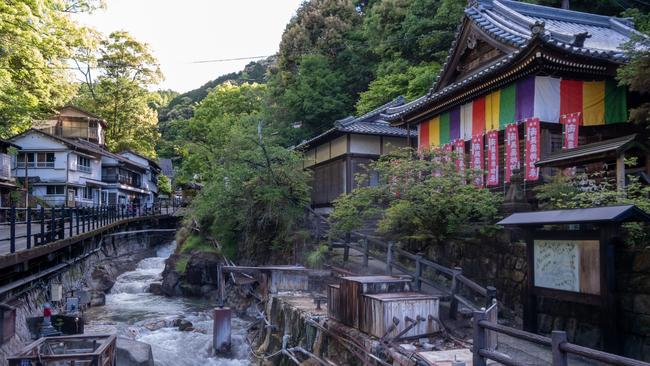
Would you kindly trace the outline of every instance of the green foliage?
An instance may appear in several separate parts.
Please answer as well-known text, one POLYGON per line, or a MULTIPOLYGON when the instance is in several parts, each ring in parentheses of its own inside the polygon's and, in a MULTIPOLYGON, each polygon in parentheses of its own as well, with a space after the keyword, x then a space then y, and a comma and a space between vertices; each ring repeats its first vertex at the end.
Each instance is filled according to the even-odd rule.
POLYGON ((70 60, 80 48, 92 46, 88 30, 70 19, 68 9, 74 8, 77 1, 49 0, 14 0, 16 1, 0 1, 0 137, 8 137, 29 127, 33 118, 37 118, 50 114, 52 108, 60 106, 68 102, 77 90, 68 70, 70 60))
MULTIPOLYGON (((626 204, 633 204, 645 211, 650 213, 650 186, 640 183, 638 177, 628 176, 628 183, 624 189, 617 189, 614 183, 607 178, 605 172, 599 172, 591 174, 579 174, 574 177, 556 176, 553 181, 535 188, 536 193, 542 207, 546 209, 579 208, 599 207, 626 204)), ((628 243, 632 245, 645 245, 650 238, 647 225, 633 223, 624 225, 629 234, 625 236, 628 243)))
POLYGON ((308 254, 307 261, 308 265, 312 268, 321 268, 326 259, 326 256, 329 249, 327 245, 321 245, 308 254))
POLYGON ((216 247, 207 240, 197 235, 190 235, 183 243, 180 249, 180 253, 204 252, 205 253, 219 253, 218 247, 216 247))
MULTIPOLYGON (((627 86, 628 90, 647 96, 650 91, 650 38, 646 37, 635 37, 632 42, 625 46, 627 54, 631 58, 628 63, 618 68, 617 75, 620 84, 627 86)), ((631 108, 629 117, 631 121, 650 127, 650 102, 644 102, 634 108, 631 108)))
POLYGON ((193 203, 192 217, 201 229, 201 235, 218 241, 226 253, 235 253, 241 260, 265 262, 271 259, 274 253, 280 256, 290 248, 292 237, 309 197, 307 182, 308 174, 301 169, 301 155, 276 144, 261 123, 260 110, 265 87, 255 84, 244 84, 240 86, 225 84, 213 90, 196 109, 194 117, 188 122, 185 134, 187 140, 185 157, 181 170, 184 179, 198 179, 206 184, 193 203))
POLYGON ((368 90, 360 94, 356 107, 356 114, 364 114, 386 103, 400 95, 404 95, 408 100, 412 100, 424 94, 431 88, 440 68, 440 64, 423 65, 417 66, 410 66, 404 71, 399 71, 380 76, 369 84, 368 90))
POLYGON ((176 261, 175 268, 176 272, 178 272, 180 274, 184 274, 187 268, 189 261, 189 257, 181 257, 176 261))
MULTIPOLYGON (((439 150, 435 150, 425 153, 422 159, 412 159, 413 153, 410 149, 402 149, 383 157, 369 165, 370 169, 378 172, 384 181, 376 187, 363 187, 355 189, 351 194, 340 197, 335 203, 332 216, 335 231, 342 232, 360 227, 364 220, 375 217, 379 219, 379 232, 387 236, 400 240, 428 241, 432 240, 439 243, 460 233, 463 227, 472 222, 490 222, 496 216, 500 201, 500 197, 491 193, 486 189, 464 183, 471 180, 472 172, 468 171, 462 175, 456 172, 455 164, 452 157, 439 150)), ((366 181, 367 177, 362 175, 357 178, 362 182, 366 181)))
POLYGON ((165 175, 160 175, 157 182, 157 186, 159 193, 164 194, 170 196, 172 192, 172 187, 170 179, 165 175))

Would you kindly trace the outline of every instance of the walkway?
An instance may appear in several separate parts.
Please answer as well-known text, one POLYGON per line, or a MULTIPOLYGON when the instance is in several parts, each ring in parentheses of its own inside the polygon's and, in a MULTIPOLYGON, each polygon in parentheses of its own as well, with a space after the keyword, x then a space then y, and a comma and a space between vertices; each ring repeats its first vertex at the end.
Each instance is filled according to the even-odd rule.
MULTIPOLYGON (((141 217, 175 214, 177 208, 171 207, 159 207, 154 210, 145 210, 138 212, 119 212, 109 209, 96 209, 85 211, 78 209, 56 209, 54 216, 55 231, 50 230, 52 223, 52 213, 51 209, 44 210, 44 220, 42 220, 41 211, 37 209, 31 209, 31 225, 26 224, 25 209, 17 210, 17 218, 14 227, 14 253, 51 242, 80 235, 123 220, 141 217), (28 244, 28 228, 30 235, 28 244)), ((11 254, 11 227, 9 209, 1 208, 4 220, 0 221, 0 255, 11 254)))

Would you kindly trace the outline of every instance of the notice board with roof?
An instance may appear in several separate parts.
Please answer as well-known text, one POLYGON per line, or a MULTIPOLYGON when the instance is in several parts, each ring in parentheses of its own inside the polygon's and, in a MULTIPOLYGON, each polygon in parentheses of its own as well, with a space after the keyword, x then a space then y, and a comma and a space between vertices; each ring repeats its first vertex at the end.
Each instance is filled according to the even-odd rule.
POLYGON ((591 305, 599 308, 604 348, 612 352, 619 352, 621 348, 621 339, 619 329, 615 280, 615 245, 621 245, 620 228, 623 223, 637 221, 650 221, 650 215, 633 205, 622 205, 605 207, 516 213, 500 221, 499 225, 519 227, 525 231, 528 269, 524 305, 524 328, 529 331, 537 332, 538 298, 551 298, 563 301, 591 305))

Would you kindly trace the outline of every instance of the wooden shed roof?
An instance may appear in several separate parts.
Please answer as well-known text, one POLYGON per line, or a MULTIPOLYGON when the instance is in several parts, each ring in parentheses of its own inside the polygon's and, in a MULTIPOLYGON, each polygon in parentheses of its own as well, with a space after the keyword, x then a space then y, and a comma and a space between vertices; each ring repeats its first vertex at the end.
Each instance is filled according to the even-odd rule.
POLYGON ((591 208, 571 209, 517 213, 511 215, 496 224, 505 226, 512 225, 526 226, 537 225, 560 224, 597 223, 611 222, 620 223, 620 222, 639 221, 650 222, 650 215, 644 211, 633 205, 621 205, 617 206, 612 206, 591 208))

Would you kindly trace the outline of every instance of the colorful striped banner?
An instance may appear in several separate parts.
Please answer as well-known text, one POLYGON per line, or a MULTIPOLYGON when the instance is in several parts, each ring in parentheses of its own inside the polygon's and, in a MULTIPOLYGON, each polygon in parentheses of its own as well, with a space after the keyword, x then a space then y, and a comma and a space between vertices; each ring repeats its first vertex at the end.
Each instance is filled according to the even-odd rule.
POLYGON ((626 89, 617 85, 616 80, 591 81, 571 80, 542 76, 530 76, 465 104, 457 106, 427 122, 421 123, 429 125, 426 139, 421 136, 420 141, 425 141, 427 147, 431 145, 438 146, 460 138, 469 142, 474 135, 493 130, 502 130, 511 123, 520 123, 529 118, 538 118, 541 122, 559 123, 561 115, 580 112, 583 117, 583 124, 587 126, 627 122, 627 97, 626 89))
POLYGON ((421 152, 423 149, 428 149, 429 147, 429 123, 427 122, 423 122, 425 123, 420 123, 418 127, 419 129, 419 143, 418 147, 421 152))

